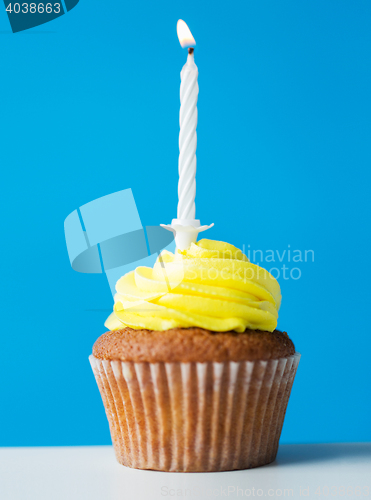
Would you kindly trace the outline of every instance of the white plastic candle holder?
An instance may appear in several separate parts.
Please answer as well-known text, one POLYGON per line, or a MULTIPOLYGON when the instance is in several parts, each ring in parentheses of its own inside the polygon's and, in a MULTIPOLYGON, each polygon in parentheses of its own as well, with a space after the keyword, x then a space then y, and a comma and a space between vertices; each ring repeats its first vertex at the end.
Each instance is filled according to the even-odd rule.
POLYGON ((179 250, 185 250, 189 248, 191 244, 196 242, 199 233, 204 231, 214 226, 214 224, 200 226, 200 220, 192 219, 173 219, 171 225, 167 225, 161 224, 162 227, 174 233, 176 245, 179 250))

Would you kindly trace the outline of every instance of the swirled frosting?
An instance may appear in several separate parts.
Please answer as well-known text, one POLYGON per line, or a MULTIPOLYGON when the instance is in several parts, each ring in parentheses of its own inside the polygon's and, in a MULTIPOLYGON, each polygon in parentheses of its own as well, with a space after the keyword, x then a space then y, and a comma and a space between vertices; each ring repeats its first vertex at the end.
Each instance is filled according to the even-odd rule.
POLYGON ((221 332, 233 330, 239 332, 249 329, 271 331, 275 330, 281 301, 281 294, 278 282, 268 271, 251 263, 239 249, 227 243, 203 239, 184 251, 177 250, 174 254, 165 250, 161 253, 153 268, 139 267, 120 278, 116 285, 114 310, 104 324, 110 331, 128 326, 135 329, 164 330, 179 327, 198 327, 213 331, 221 332))

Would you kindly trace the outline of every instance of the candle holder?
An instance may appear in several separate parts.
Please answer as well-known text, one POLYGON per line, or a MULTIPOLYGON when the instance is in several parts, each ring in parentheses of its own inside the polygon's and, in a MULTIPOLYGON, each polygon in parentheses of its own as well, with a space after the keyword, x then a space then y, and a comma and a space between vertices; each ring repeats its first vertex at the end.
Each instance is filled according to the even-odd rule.
POLYGON ((199 233, 204 231, 214 226, 214 222, 210 225, 200 225, 200 220, 192 219, 173 219, 171 225, 159 224, 163 228, 174 233, 176 245, 179 250, 185 250, 189 248, 191 244, 196 242, 199 233))

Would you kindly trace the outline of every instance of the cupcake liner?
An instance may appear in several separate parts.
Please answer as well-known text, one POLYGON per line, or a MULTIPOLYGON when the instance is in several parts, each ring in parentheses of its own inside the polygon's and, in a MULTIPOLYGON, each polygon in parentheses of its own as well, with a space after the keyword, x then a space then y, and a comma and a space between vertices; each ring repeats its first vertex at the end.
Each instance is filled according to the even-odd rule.
POLYGON ((174 362, 166 363, 127 362, 100 360, 91 355, 89 359, 104 403, 116 456, 119 463, 132 468, 190 472, 218 471, 250 468, 268 464, 275 459, 289 397, 301 354, 297 353, 292 356, 275 360, 259 361, 187 363, 174 362))

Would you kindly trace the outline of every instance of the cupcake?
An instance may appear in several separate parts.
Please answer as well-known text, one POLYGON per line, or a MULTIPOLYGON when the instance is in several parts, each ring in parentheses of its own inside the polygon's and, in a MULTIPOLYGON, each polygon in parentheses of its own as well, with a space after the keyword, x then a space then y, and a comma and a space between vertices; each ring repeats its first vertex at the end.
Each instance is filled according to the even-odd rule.
POLYGON ((118 462, 132 468, 185 472, 221 471, 256 467, 270 463, 275 459, 288 401, 300 357, 287 334, 276 329, 281 297, 279 283, 266 270, 251 263, 239 249, 227 243, 205 239, 191 244, 188 250, 161 253, 153 268, 139 267, 117 281, 114 310, 104 325, 110 330, 95 342, 90 360, 103 401, 118 462))

